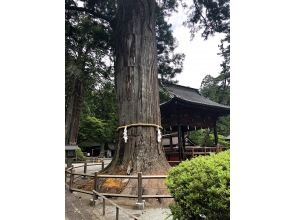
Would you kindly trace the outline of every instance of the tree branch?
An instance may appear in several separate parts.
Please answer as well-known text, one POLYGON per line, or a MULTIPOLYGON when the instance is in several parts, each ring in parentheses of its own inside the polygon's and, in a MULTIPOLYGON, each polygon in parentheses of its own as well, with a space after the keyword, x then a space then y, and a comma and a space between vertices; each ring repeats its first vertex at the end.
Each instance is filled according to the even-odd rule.
POLYGON ((101 19, 107 22, 112 26, 113 24, 113 20, 110 19, 106 16, 96 11, 89 9, 81 7, 73 6, 65 6, 65 9, 68 10, 83 12, 89 13, 90 14, 96 18, 101 19))

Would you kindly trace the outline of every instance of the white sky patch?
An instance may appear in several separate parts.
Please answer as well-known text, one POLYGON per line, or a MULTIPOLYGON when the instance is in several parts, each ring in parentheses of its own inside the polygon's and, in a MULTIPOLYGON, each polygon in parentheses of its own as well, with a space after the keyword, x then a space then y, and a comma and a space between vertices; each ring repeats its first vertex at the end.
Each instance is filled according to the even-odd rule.
POLYGON ((180 86, 181 85, 187 86, 195 88, 200 88, 201 82, 204 77, 209 74, 215 77, 220 73, 221 69, 220 65, 222 61, 222 57, 218 55, 219 51, 218 45, 220 44, 220 40, 223 38, 221 34, 218 34, 213 37, 209 37, 205 42, 201 36, 200 32, 196 34, 193 40, 191 42, 191 35, 188 28, 183 26, 183 22, 187 19, 187 15, 185 15, 184 11, 181 6, 179 6, 178 13, 174 13, 168 20, 172 25, 173 35, 178 41, 178 46, 175 50, 176 53, 184 53, 186 56, 183 65, 183 72, 175 77, 179 82, 180 86))

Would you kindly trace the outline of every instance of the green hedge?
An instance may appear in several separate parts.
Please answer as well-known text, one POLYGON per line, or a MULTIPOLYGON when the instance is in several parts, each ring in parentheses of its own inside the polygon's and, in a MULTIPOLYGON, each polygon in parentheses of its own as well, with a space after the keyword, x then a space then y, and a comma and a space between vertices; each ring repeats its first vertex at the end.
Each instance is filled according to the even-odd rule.
POLYGON ((203 219, 199 216, 205 215, 208 220, 224 220, 229 219, 230 209, 230 154, 228 150, 217 154, 212 154, 209 156, 203 156, 197 157, 191 160, 187 160, 170 170, 167 180, 167 185, 170 192, 175 200, 175 204, 171 205, 171 210, 174 219, 185 220, 190 220, 203 219))
POLYGON ((83 153, 81 149, 79 148, 75 150, 76 156, 78 161, 82 161, 85 160, 84 154, 83 153))

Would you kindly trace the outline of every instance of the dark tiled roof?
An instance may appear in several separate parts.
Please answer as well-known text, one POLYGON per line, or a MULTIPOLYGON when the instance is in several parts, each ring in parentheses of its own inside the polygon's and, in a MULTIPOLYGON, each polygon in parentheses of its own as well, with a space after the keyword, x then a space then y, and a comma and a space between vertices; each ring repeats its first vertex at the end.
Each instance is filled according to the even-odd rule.
POLYGON ((193 88, 178 85, 170 84, 163 84, 162 86, 168 91, 172 98, 176 97, 176 98, 189 102, 203 105, 221 108, 224 109, 228 109, 231 107, 217 103, 206 98, 201 95, 200 94, 198 90, 193 88))

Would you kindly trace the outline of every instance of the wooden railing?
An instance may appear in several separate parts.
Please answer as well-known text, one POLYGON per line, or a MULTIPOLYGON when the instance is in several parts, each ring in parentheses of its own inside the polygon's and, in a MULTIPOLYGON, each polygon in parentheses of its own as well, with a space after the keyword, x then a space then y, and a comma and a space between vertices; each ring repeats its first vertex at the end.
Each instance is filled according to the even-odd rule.
POLYGON ((105 201, 108 201, 111 205, 115 206, 116 210, 116 220, 120 219, 119 218, 119 212, 120 210, 133 219, 137 220, 140 218, 134 215, 135 214, 130 213, 125 209, 120 206, 112 201, 102 194, 98 192, 95 190, 93 190, 93 198, 92 203, 95 207, 95 202, 97 198, 101 197, 102 199, 102 215, 105 216, 105 201))
MULTIPOLYGON (((192 158, 196 156, 202 156, 209 155, 212 153, 216 153, 221 152, 228 149, 228 148, 223 146, 209 147, 204 147, 186 146, 183 154, 185 159, 186 158, 188 159, 192 158)), ((165 147, 164 149, 167 159, 171 161, 168 161, 171 166, 176 165, 181 162, 180 159, 180 157, 178 149, 172 149, 168 147, 165 147)))
POLYGON ((126 194, 104 193, 99 193, 102 195, 110 197, 118 197, 133 198, 137 198, 138 202, 139 203, 143 203, 143 199, 146 198, 174 198, 170 195, 143 195, 143 180, 146 179, 164 179, 168 176, 166 175, 145 175, 143 176, 141 172, 138 172, 137 175, 112 175, 100 174, 96 171, 93 176, 93 174, 87 174, 87 166, 97 165, 101 165, 103 170, 104 166, 103 160, 101 163, 89 164, 86 162, 82 165, 74 167, 73 166, 65 170, 65 182, 67 182, 67 178, 69 174, 69 183, 68 185, 70 192, 76 191, 77 192, 88 194, 92 194, 92 191, 90 191, 79 189, 74 187, 74 184, 75 176, 80 177, 89 177, 94 179, 93 186, 93 190, 97 190, 98 179, 107 178, 130 179, 137 179, 137 183, 138 189, 137 195, 126 194), (75 172, 74 168, 78 168, 80 167, 84 167, 83 173, 75 173, 75 172))
MULTIPOLYGON (((87 161, 81 161, 78 163, 83 163, 83 165, 76 166, 73 167, 75 168, 77 168, 85 166, 84 167, 85 170, 87 166, 92 166, 101 165, 103 170, 105 165, 105 164, 104 160, 100 160, 100 162, 93 162, 89 164, 89 162, 87 161)), ((72 169, 70 168, 74 166, 73 165, 69 166, 71 167, 67 167, 67 169, 72 169)))
MULTIPOLYGON (((88 164, 87 160, 86 162, 85 160, 83 165, 73 166, 72 164, 71 167, 65 169, 65 182, 66 184, 68 174, 69 174, 73 173, 73 175, 77 175, 79 179, 80 175, 81 176, 85 177, 88 176, 92 177, 94 175, 91 175, 87 174, 87 167, 90 166, 94 166, 101 165, 101 169, 103 170, 105 166, 105 164, 103 160, 100 162, 88 164), (79 167, 84 167, 84 173, 83 175, 79 174, 74 174, 74 170, 76 168, 81 168, 79 167)), ((70 176, 70 181, 71 179, 72 178, 72 184, 74 179, 75 178, 71 177, 70 176)), ((69 182, 71 183, 71 181, 69 182)))
POLYGON ((97 188, 98 179, 105 178, 109 178, 130 179, 137 179, 138 187, 138 191, 137 195, 122 194, 108 193, 101 193, 102 195, 112 197, 138 198, 138 203, 141 203, 143 198, 174 198, 170 195, 143 195, 143 185, 142 183, 143 179, 164 179, 168 176, 166 175, 149 175, 143 176, 141 172, 140 172, 136 175, 107 175, 99 174, 96 171, 94 175, 90 174, 82 173, 75 173, 73 168, 72 170, 72 168, 65 172, 67 176, 69 174, 70 178, 69 185, 69 189, 71 192, 74 191, 80 192, 88 194, 91 194, 91 191, 82 190, 77 188, 73 188, 74 182, 74 176, 82 176, 87 177, 94 178, 94 180, 93 189, 96 190, 97 188))
POLYGON ((83 165, 67 168, 65 171, 65 182, 67 182, 67 178, 69 174, 69 184, 67 184, 70 192, 77 192, 92 195, 93 197, 93 202, 95 205, 95 199, 99 197, 103 199, 103 215, 105 215, 105 200, 116 207, 116 219, 118 219, 119 213, 119 209, 130 217, 134 219, 138 219, 140 218, 130 213, 106 197, 114 197, 133 198, 138 200, 136 204, 140 209, 144 209, 144 200, 142 199, 149 198, 174 198, 170 195, 143 195, 143 179, 165 179, 168 175, 142 175, 142 172, 138 172, 137 175, 112 175, 100 174, 96 171, 93 176, 93 174, 87 174, 87 166, 101 165, 104 170, 104 163, 103 161, 100 163, 88 164, 86 161, 83 165), (130 179, 136 179, 138 188, 137 195, 126 194, 106 193, 101 193, 97 191, 98 180, 103 178, 107 178, 130 179), (93 190, 91 191, 75 188, 74 185, 75 176, 79 177, 89 177, 94 179, 93 190), (84 166, 83 173, 75 173, 75 168, 80 168, 84 166))

